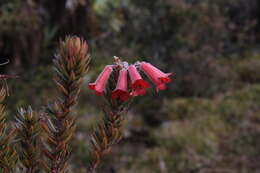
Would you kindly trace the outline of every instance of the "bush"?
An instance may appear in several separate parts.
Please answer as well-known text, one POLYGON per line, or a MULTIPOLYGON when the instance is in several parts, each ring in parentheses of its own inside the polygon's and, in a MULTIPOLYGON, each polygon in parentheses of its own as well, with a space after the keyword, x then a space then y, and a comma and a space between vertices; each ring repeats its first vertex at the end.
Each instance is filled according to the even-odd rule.
POLYGON ((238 74, 240 80, 244 82, 253 83, 260 83, 260 55, 255 55, 255 56, 248 58, 245 59, 240 62, 236 65, 236 70, 238 74))

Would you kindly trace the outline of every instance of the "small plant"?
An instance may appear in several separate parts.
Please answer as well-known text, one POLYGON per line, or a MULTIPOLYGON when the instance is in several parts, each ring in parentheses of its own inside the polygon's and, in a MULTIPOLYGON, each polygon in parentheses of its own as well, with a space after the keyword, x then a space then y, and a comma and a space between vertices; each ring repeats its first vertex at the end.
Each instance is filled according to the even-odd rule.
POLYGON ((14 148, 13 139, 15 136, 15 130, 13 129, 9 130, 7 126, 5 115, 5 107, 3 104, 3 102, 6 96, 6 90, 2 87, 0 91, 0 167, 1 173, 11 173, 15 171, 17 161, 18 157, 17 158, 17 153, 14 148))
MULTIPOLYGON (((53 102, 48 105, 40 112, 33 111, 31 107, 27 109, 20 108, 18 113, 15 118, 15 127, 7 133, 7 126, 4 115, 4 106, 2 103, 6 95, 6 90, 3 86, 0 93, 0 173, 24 172, 29 173, 43 172, 50 173, 63 173, 68 172, 68 161, 71 155, 72 150, 70 146, 72 137, 75 133, 76 124, 76 116, 73 110, 74 105, 75 105, 80 94, 80 89, 85 75, 88 69, 90 58, 87 54, 88 50, 88 46, 86 42, 77 37, 67 37, 60 45, 54 60, 54 68, 55 72, 54 79, 59 95, 53 102)), ((110 151, 112 146, 117 143, 122 139, 122 129, 124 122, 124 117, 129 108, 133 98, 137 96, 145 95, 146 90, 149 86, 148 82, 143 79, 139 72, 141 71, 152 81, 155 86, 157 91, 166 89, 166 84, 171 81, 170 77, 171 73, 164 73, 149 63, 145 62, 137 62, 130 65, 126 62, 121 60, 115 56, 113 65, 107 65, 98 77, 94 83, 89 83, 88 87, 92 90, 94 90, 96 95, 104 97, 106 102, 102 108, 104 116, 93 133, 90 141, 91 145, 90 154, 91 158, 88 169, 88 173, 92 173, 106 154, 110 151)), ((14 76, 1 75, 2 80, 14 76)))
POLYGON ((54 60, 55 73, 54 80, 58 90, 60 97, 54 101, 54 103, 48 105, 45 111, 46 115, 41 123, 47 135, 46 146, 43 150, 43 152, 48 159, 45 163, 46 172, 57 173, 65 173, 68 165, 67 162, 69 158, 71 151, 70 147, 70 143, 76 127, 75 119, 76 117, 71 110, 76 103, 80 92, 80 87, 83 81, 83 78, 87 71, 88 65, 90 59, 87 54, 88 46, 86 42, 77 37, 67 37, 64 42, 61 42, 59 49, 54 60))
POLYGON ((143 71, 147 76, 151 80, 155 86, 157 91, 166 89, 166 84, 171 81, 170 77, 171 73, 165 73, 161 71, 149 63, 145 62, 137 62, 130 65, 126 62, 122 62, 118 57, 114 57, 115 64, 111 65, 107 65, 98 77, 95 82, 88 85, 91 90, 94 90, 96 95, 100 96, 104 95, 106 103, 103 109, 105 115, 103 119, 99 124, 92 136, 91 141, 92 148, 91 153, 91 162, 88 171, 92 173, 104 155, 108 153, 111 149, 112 145, 117 143, 122 139, 121 133, 122 127, 124 120, 124 114, 126 114, 132 99, 132 97, 141 96, 145 94, 147 89, 149 85, 140 75, 139 71, 143 71), (128 73, 130 77, 130 86, 128 83, 128 73))
POLYGON ((38 124, 39 119, 35 111, 34 112, 30 106, 27 110, 22 108, 19 111, 16 117, 15 116, 16 122, 17 136, 20 148, 19 150, 20 152, 19 157, 20 155, 20 161, 25 169, 26 169, 27 173, 32 173, 39 169, 41 152, 40 149, 40 134, 41 130, 39 122, 38 124))

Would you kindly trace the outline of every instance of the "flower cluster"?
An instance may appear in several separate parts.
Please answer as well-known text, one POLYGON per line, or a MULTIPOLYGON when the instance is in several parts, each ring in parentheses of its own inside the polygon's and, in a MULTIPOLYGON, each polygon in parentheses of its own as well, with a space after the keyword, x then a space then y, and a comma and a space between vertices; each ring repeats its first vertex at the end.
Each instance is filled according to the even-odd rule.
POLYGON ((113 71, 116 70, 118 71, 118 77, 116 86, 111 95, 112 99, 117 99, 123 101, 129 100, 129 97, 136 96, 145 95, 146 90, 149 86, 148 82, 143 79, 139 72, 141 71, 152 81, 155 86, 157 91, 166 89, 166 84, 171 82, 170 75, 171 77, 172 73, 165 73, 155 67, 151 64, 147 62, 139 62, 139 61, 134 64, 128 65, 128 62, 122 62, 117 58, 115 65, 107 65, 100 74, 94 83, 89 83, 89 88, 95 91, 95 94, 99 96, 103 95, 106 89, 106 86, 110 76, 113 71), (128 91, 128 74, 130 78, 131 88, 131 92, 128 91))

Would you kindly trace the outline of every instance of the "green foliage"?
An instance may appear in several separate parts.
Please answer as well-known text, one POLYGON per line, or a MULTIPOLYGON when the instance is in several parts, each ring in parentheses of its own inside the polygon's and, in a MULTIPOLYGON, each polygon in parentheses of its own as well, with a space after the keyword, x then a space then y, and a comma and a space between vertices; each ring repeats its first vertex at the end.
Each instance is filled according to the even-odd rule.
POLYGON ((243 60, 236 65, 236 70, 241 81, 252 83, 259 83, 260 81, 260 56, 258 55, 251 57, 243 60))
POLYGON ((0 33, 11 34, 11 32, 14 33, 25 33, 37 27, 38 27, 38 17, 35 15, 31 15, 30 17, 26 17, 27 13, 23 7, 22 9, 22 3, 18 0, 12 0, 0 6, 2 16, 1 16, 0 20, 1 26, 0 33))
POLYGON ((212 103, 212 101, 208 99, 198 98, 177 98, 179 99, 174 99, 174 100, 170 102, 166 102, 164 108, 163 107, 163 112, 167 118, 167 119, 172 120, 181 120, 192 119, 190 120, 197 118, 197 117, 206 116, 209 114, 214 114, 215 112, 215 103, 212 103))
POLYGON ((187 98, 180 98, 176 99, 172 102, 166 103, 167 110, 163 110, 167 113, 167 118, 172 121, 163 124, 159 129, 154 130, 154 136, 156 140, 163 149, 164 147, 173 158, 164 158, 169 159, 168 166, 172 171, 183 172, 199 168, 201 164, 207 167, 212 163, 215 162, 215 156, 223 152, 222 144, 222 140, 227 137, 232 136, 228 142, 230 146, 235 146, 234 150, 241 154, 249 151, 241 149, 245 146, 249 149, 251 154, 247 153, 248 157, 256 157, 251 155, 257 150, 253 146, 259 142, 250 135, 259 135, 258 131, 255 127, 255 120, 259 118, 260 111, 259 107, 260 95, 260 85, 254 85, 249 87, 229 93, 228 93, 220 98, 211 99, 187 98), (247 128, 251 129, 249 132, 247 128))
POLYGON ((260 88, 259 83, 258 85, 254 85, 250 87, 245 88, 241 90, 236 91, 233 95, 228 95, 224 97, 222 101, 219 105, 219 112, 222 116, 227 122, 232 123, 236 125, 240 125, 240 123, 249 118, 253 115, 253 116, 258 114, 260 110, 259 110, 260 92, 260 88))

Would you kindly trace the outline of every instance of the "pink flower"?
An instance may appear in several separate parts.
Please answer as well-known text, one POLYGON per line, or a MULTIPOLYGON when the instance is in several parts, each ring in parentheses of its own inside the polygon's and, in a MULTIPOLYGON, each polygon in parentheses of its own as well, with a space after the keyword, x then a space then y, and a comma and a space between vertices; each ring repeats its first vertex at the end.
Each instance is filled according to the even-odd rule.
POLYGON ((168 77, 173 74, 171 73, 165 73, 161 71, 149 63, 145 62, 141 62, 140 65, 141 68, 144 72, 150 79, 155 84, 157 92, 160 90, 164 90, 166 89, 166 85, 164 84, 171 82, 171 79, 168 77))
POLYGON ((129 94, 127 88, 127 70, 125 69, 121 69, 119 73, 119 75, 116 87, 114 91, 112 93, 112 99, 118 99, 122 101, 125 101, 129 99, 129 94))
POLYGON ((135 65, 131 65, 128 67, 128 71, 130 76, 131 81, 132 91, 130 94, 132 96, 144 95, 146 92, 146 88, 150 87, 149 86, 149 84, 145 81, 144 81, 139 73, 136 68, 135 65))
POLYGON ((105 88, 110 75, 113 70, 113 69, 112 65, 107 65, 103 70, 94 83, 89 83, 88 87, 93 90, 95 90, 95 94, 99 96, 104 94, 105 88))

